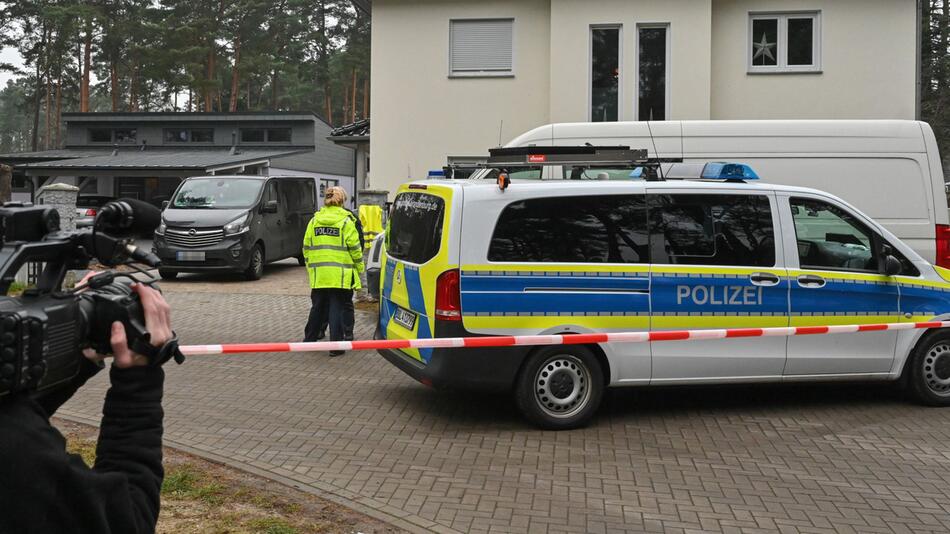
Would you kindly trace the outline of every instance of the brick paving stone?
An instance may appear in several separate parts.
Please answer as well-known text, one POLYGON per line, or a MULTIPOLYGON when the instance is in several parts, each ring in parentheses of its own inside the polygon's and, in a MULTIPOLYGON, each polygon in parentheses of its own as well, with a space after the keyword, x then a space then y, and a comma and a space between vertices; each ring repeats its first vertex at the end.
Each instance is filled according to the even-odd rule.
MULTIPOLYGON (((508 397, 438 392, 419 385, 372 352, 355 352, 334 360, 323 354, 273 354, 191 357, 184 366, 166 366, 166 437, 173 442, 290 479, 443 532, 889 532, 946 532, 950 518, 950 411, 912 405, 884 385, 849 385, 639 389, 609 392, 602 412, 588 429, 566 432, 539 431, 522 422, 508 397)), ((285 264, 270 270, 263 289, 236 282, 215 286, 213 281, 188 279, 166 285, 176 328, 186 344, 299 340, 310 302, 299 286, 302 271, 285 264)), ((63 408, 65 414, 98 420, 108 377, 102 372, 63 408)), ((374 328, 372 315, 359 311, 356 339, 370 339, 374 328)))

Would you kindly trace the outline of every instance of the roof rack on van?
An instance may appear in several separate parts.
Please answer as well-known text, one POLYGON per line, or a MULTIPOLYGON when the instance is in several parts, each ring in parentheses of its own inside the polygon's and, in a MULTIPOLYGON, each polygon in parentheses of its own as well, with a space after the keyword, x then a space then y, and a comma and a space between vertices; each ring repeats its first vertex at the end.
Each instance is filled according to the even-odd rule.
POLYGON ((495 169, 505 173, 524 168, 537 168, 547 166, 559 166, 592 169, 640 169, 644 179, 649 180, 662 179, 662 172, 657 172, 661 163, 681 162, 682 158, 648 158, 646 149, 632 149, 628 146, 594 146, 589 144, 580 146, 538 146, 499 148, 489 149, 489 155, 484 162, 455 163, 443 167, 443 176, 450 179, 467 177, 474 171, 484 169, 495 169))

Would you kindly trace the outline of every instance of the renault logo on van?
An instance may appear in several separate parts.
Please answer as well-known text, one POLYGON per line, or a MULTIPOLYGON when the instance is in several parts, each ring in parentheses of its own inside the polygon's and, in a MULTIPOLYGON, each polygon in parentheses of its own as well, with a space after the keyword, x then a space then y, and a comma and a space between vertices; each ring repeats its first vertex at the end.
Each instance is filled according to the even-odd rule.
POLYGON ((402 279, 401 271, 396 271, 394 278, 396 284, 401 284, 401 277, 402 279))
POLYGON ((193 228, 191 230, 190 228, 189 232, 188 232, 190 236, 193 236, 197 234, 197 230, 193 228))

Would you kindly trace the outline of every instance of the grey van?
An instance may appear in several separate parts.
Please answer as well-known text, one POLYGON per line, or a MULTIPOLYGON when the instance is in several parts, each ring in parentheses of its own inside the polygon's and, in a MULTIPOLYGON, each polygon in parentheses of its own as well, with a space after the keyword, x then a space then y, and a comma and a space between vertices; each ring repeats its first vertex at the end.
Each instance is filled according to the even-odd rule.
POLYGON ((316 188, 313 178, 301 177, 235 175, 231 176, 204 176, 187 178, 180 184, 172 198, 164 207, 161 222, 155 233, 153 249, 163 262, 158 274, 164 279, 173 279, 181 272, 240 272, 252 281, 261 278, 266 263, 294 257, 303 265, 301 246, 306 226, 316 210, 316 188))

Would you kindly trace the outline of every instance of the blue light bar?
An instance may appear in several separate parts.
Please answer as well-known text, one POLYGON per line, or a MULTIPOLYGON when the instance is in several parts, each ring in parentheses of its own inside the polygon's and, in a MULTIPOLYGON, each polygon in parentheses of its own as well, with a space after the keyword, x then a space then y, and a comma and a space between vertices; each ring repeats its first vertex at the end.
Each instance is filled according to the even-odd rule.
POLYGON ((701 176, 702 179, 713 180, 757 180, 760 178, 751 167, 745 164, 738 163, 718 162, 710 162, 704 166, 701 176))
POLYGON ((441 179, 445 178, 445 172, 442 170, 430 170, 427 175, 427 179, 441 179))

